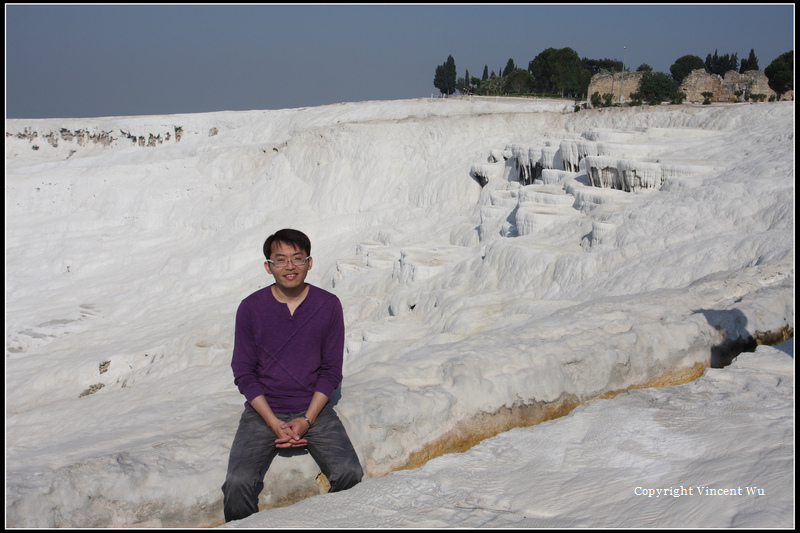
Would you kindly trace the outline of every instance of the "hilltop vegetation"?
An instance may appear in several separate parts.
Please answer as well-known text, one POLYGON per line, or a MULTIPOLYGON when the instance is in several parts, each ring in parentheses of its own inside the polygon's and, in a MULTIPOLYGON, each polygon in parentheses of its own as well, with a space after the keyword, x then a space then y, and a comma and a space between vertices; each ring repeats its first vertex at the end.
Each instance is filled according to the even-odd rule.
MULTIPOLYGON (((455 93, 493 96, 500 95, 531 95, 581 99, 587 99, 589 85, 593 75, 603 72, 607 73, 630 71, 621 60, 580 58, 573 49, 568 47, 560 49, 548 48, 540 53, 528 63, 527 69, 519 68, 510 57, 505 68, 492 71, 485 65, 481 77, 470 76, 468 69, 463 77, 458 77, 454 58, 451 54, 444 63, 436 67, 434 85, 444 97, 455 93)), ((648 94, 667 91, 668 98, 692 70, 705 69, 708 73, 722 75, 732 70, 742 73, 752 70, 759 70, 759 61, 752 48, 748 57, 739 61, 737 53, 720 55, 717 50, 707 56, 705 61, 695 55, 685 55, 677 59, 670 68, 670 74, 654 73, 645 78, 649 81, 643 91, 648 94)), ((793 89, 793 52, 789 51, 777 58, 764 71, 770 81, 770 87, 780 95, 793 89)), ((636 70, 640 72, 649 72, 653 69, 644 62, 636 70)))

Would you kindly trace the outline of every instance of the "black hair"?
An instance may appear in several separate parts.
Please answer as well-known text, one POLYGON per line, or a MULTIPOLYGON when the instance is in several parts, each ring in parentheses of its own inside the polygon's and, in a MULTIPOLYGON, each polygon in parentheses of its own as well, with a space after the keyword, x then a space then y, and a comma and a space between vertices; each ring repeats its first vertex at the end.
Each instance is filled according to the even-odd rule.
POLYGON ((267 238, 263 246, 263 252, 266 259, 270 259, 271 247, 274 242, 284 243, 299 249, 305 252, 307 256, 310 256, 311 245, 310 240, 305 234, 297 230, 291 229, 282 229, 267 238))

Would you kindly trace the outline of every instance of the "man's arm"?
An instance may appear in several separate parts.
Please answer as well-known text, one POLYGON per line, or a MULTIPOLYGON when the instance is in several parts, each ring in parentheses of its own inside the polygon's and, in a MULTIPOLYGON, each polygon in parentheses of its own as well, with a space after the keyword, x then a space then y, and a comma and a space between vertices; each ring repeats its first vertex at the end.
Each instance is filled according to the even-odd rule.
POLYGON ((234 383, 245 398, 249 403, 256 397, 265 393, 265 389, 258 376, 258 357, 256 351, 252 324, 253 320, 251 316, 248 300, 243 300, 236 312, 234 342, 231 366, 234 377, 234 383))
POLYGON ((339 299, 332 295, 327 304, 330 308, 328 320, 321 344, 321 363, 318 370, 315 391, 320 392, 329 398, 337 387, 339 387, 343 378, 343 359, 345 339, 345 331, 342 306, 339 299))

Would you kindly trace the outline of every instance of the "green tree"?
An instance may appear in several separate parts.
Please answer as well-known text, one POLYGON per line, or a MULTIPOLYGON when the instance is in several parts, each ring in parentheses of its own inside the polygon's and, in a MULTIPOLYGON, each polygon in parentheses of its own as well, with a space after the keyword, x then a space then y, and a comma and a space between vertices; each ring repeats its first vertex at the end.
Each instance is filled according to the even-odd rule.
POLYGON ((664 73, 656 72, 645 72, 641 77, 638 91, 643 99, 652 104, 659 104, 678 91, 679 85, 674 78, 664 73))
POLYGON ((508 74, 508 75, 505 79, 504 88, 506 92, 521 94, 529 93, 533 87, 533 78, 527 70, 517 69, 508 74))
POLYGON ((670 95, 669 99, 671 104, 675 104, 680 105, 684 101, 687 96, 686 93, 678 90, 670 95))
POLYGON ((645 63, 643 63, 638 67, 636 71, 639 72, 652 72, 652 70, 653 70, 651 66, 645 63))
POLYGON ((551 57, 557 50, 553 48, 548 48, 536 56, 529 64, 528 70, 534 78, 535 82, 535 90, 542 92, 553 92, 553 84, 550 78, 551 74, 551 57))
POLYGON ((502 77, 506 77, 516 70, 516 67, 514 63, 513 59, 509 58, 509 59, 506 66, 504 70, 503 69, 502 77))
POLYGON ((773 61, 769 66, 765 68, 764 72, 768 79, 768 84, 770 88, 778 94, 778 100, 785 93, 793 89, 793 75, 794 71, 793 60, 793 50, 792 50, 781 55, 773 61))
POLYGON ((708 54, 705 63, 706 70, 710 73, 722 76, 727 72, 731 70, 738 71, 739 62, 738 61, 738 57, 736 53, 732 55, 726 54, 723 56, 719 56, 717 50, 715 50, 714 55, 708 54))
POLYGON ((446 83, 445 65, 438 65, 435 70, 434 85, 436 88, 440 90, 440 94, 445 94, 447 90, 446 88, 447 82, 446 83))
POLYGON ((490 77, 486 80, 482 80, 475 93, 479 95, 494 96, 499 95, 503 93, 503 86, 501 83, 502 79, 495 75, 490 77))
POLYGON ((548 48, 535 57, 529 64, 528 70, 534 78, 536 91, 552 93, 559 92, 564 96, 568 94, 585 94, 588 86, 588 79, 583 70, 581 61, 577 53, 572 48, 564 48, 560 49, 548 48))
POLYGON ((570 48, 563 48, 558 51, 555 57, 555 68, 551 78, 555 89, 562 93, 562 97, 568 94, 578 94, 586 91, 582 89, 584 75, 583 76, 580 58, 576 52, 570 48))
POLYGON ((605 59, 598 60, 583 58, 581 61, 583 69, 588 70, 593 75, 602 71, 621 72, 623 68, 622 61, 603 58, 605 59))
POLYGON ((445 68, 448 82, 449 82, 452 89, 449 94, 453 94, 451 93, 454 92, 454 83, 456 80, 456 66, 453 58, 450 54, 445 64, 445 68))
POLYGON ((488 65, 485 65, 481 80, 488 80, 489 78, 489 76, 488 65))
POLYGON ((456 77, 456 67, 452 55, 449 55, 445 63, 436 67, 434 82, 434 86, 439 89, 441 94, 450 95, 454 93, 456 89, 457 80, 456 77))
POLYGON ((754 55, 754 49, 751 49, 750 53, 747 59, 742 59, 740 64, 740 68, 739 72, 742 73, 752 70, 759 70, 758 58, 754 55))
POLYGON ((701 58, 695 55, 684 55, 676 60, 670 68, 670 71, 674 80, 680 85, 683 81, 693 70, 706 68, 706 65, 701 58))

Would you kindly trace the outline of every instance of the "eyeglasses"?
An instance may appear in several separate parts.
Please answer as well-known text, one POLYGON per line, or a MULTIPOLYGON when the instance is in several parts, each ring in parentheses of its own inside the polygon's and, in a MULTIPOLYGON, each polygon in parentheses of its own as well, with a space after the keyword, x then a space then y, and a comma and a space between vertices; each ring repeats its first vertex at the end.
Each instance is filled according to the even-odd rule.
POLYGON ((311 256, 307 256, 305 259, 301 259, 298 257, 294 257, 290 259, 292 260, 282 257, 274 261, 267 259, 267 262, 271 263, 274 267, 279 268, 285 268, 291 262, 293 266, 299 267, 304 266, 309 259, 311 259, 311 256))

